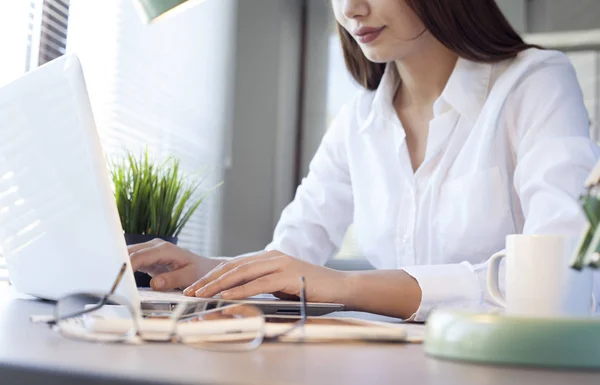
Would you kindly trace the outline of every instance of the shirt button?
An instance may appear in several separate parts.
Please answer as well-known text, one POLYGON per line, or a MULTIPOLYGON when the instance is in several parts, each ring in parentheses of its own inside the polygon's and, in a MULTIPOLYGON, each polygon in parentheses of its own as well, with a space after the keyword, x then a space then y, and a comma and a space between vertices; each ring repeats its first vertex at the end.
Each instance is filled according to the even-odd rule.
POLYGON ((403 243, 405 244, 409 243, 410 239, 411 238, 409 234, 405 234, 402 240, 403 243))

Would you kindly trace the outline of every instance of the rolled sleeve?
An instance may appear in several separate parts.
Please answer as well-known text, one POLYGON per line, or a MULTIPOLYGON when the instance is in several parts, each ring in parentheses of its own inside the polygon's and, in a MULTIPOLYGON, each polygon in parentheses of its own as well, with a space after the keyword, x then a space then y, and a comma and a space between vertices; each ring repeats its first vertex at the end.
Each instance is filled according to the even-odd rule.
POLYGON ((483 298, 483 293, 476 270, 471 264, 466 263, 439 265, 424 265, 405 267, 402 268, 417 281, 421 289, 422 294, 421 303, 418 309, 407 321, 424 322, 435 307, 447 307, 468 309, 479 308, 482 306, 483 298))

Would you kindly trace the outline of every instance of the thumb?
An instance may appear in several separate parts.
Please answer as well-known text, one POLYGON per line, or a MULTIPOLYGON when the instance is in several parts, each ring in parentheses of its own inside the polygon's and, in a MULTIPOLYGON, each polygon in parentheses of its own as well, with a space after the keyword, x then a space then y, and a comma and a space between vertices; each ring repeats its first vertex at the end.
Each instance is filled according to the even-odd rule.
POLYGON ((158 291, 166 291, 176 289, 181 289, 188 286, 192 282, 196 279, 193 269, 188 266, 180 269, 159 274, 155 276, 151 279, 150 284, 153 290, 158 291))

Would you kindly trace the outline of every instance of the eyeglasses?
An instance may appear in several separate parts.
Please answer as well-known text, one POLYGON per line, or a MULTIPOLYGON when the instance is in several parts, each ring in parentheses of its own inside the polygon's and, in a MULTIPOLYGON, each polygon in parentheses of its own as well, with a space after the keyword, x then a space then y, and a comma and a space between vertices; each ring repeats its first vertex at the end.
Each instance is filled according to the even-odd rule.
POLYGON ((303 329, 307 319, 306 286, 304 277, 300 277, 300 319, 292 323, 288 329, 279 333, 267 333, 266 318, 263 312, 256 306, 229 302, 225 300, 211 299, 178 303, 169 315, 158 317, 140 318, 136 310, 127 300, 115 294, 116 290, 126 271, 127 264, 123 264, 109 292, 105 294, 99 293, 77 293, 63 297, 55 305, 54 318, 46 323, 66 338, 96 342, 139 343, 147 341, 180 343, 190 347, 208 350, 223 351, 247 351, 255 349, 265 341, 274 341, 293 333, 296 341, 302 341, 303 329))

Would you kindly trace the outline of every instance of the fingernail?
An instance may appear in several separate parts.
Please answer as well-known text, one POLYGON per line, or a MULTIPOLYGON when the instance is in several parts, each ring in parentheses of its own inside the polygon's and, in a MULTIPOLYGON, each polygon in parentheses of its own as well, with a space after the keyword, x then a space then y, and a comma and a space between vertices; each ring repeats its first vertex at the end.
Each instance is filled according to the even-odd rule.
POLYGON ((186 288, 183 292, 184 295, 190 295, 192 293, 192 289, 193 288, 190 287, 186 288))
POLYGON ((221 297, 222 297, 226 298, 231 296, 231 292, 229 291, 224 291, 221 293, 221 297))
POLYGON ((154 284, 155 288, 160 289, 164 287, 165 283, 163 278, 154 278, 154 284))
POLYGON ((201 287, 203 288, 198 289, 195 293, 196 296, 200 296, 206 292, 206 287, 201 287))

